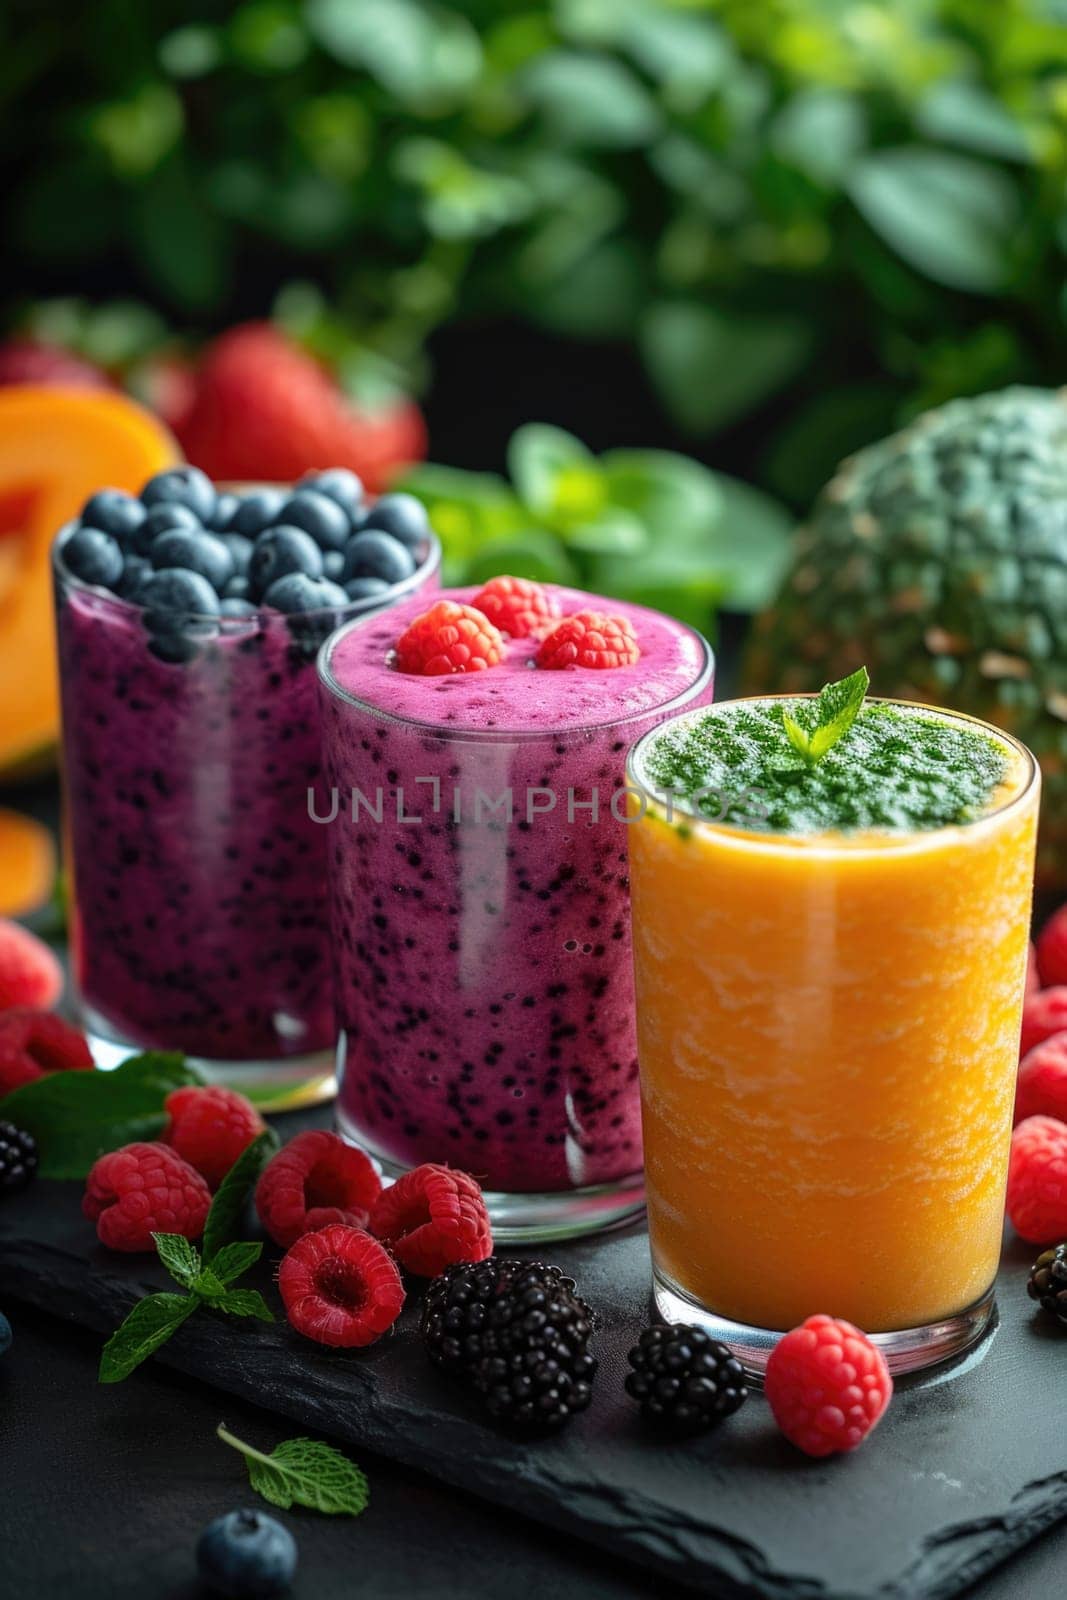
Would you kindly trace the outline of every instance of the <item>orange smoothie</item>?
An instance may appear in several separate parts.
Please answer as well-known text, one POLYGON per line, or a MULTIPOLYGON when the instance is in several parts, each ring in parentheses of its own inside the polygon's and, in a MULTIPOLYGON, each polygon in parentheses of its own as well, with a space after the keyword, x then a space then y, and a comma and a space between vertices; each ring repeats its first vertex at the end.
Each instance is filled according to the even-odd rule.
MULTIPOLYGON (((875 703, 836 748, 843 813, 865 816, 853 789, 878 793, 880 769, 895 789, 884 820, 857 826, 827 826, 834 795, 805 812, 806 767, 778 750, 776 778, 794 822, 714 820, 654 801, 629 826, 639 1047, 650 1235, 657 1281, 721 1319, 763 1330, 787 1330, 815 1311, 844 1317, 871 1334, 920 1328, 960 1314, 988 1294, 998 1266, 1025 971, 1039 787, 1036 765, 1023 747, 983 724, 922 708, 875 703), (949 823, 933 802, 945 760, 955 761, 969 802, 949 823), (887 713, 923 735, 922 751, 871 753, 888 727, 887 713), (937 744, 946 726, 955 742, 948 758, 937 744), (854 778, 849 780, 847 746, 858 739, 854 778), (982 761, 967 767, 972 734, 982 761)), ((702 723, 704 748, 713 747, 728 704, 676 719, 665 731, 702 723)), ((642 763, 654 735, 633 752, 630 782, 657 791, 642 763)))

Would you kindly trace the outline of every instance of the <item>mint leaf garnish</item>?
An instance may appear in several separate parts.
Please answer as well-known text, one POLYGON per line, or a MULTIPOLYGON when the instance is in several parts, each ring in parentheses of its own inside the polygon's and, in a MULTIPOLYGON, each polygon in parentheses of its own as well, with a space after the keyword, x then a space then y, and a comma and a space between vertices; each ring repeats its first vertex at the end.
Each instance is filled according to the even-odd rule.
POLYGON ((229 1285, 251 1268, 260 1258, 263 1248, 262 1241, 234 1242, 222 1247, 211 1259, 210 1265, 212 1273, 224 1285, 229 1285))
POLYGON ((112 1071, 78 1071, 49 1073, 0 1099, 0 1115, 32 1134, 38 1143, 40 1176, 62 1179, 83 1179, 99 1155, 128 1143, 157 1138, 165 1123, 163 1101, 174 1088, 203 1082, 179 1053, 149 1052, 132 1057, 112 1071))
POLYGON ((213 1200, 206 1223, 203 1241, 204 1262, 214 1267, 214 1257, 232 1238, 242 1220, 249 1196, 264 1164, 278 1148, 280 1142, 274 1130, 268 1128, 249 1145, 228 1172, 213 1200))
POLYGON ((253 1317, 259 1320, 270 1323, 276 1320, 259 1291, 247 1289, 227 1289, 212 1303, 214 1308, 235 1316, 253 1317))
POLYGON ((283 1441, 267 1456, 228 1432, 224 1424, 219 1424, 217 1436, 245 1456, 252 1488, 272 1504, 286 1510, 295 1503, 328 1514, 360 1515, 370 1502, 367 1478, 356 1465, 332 1446, 301 1437, 283 1441))
POLYGON ((186 1237, 180 1235, 154 1232, 152 1236, 160 1260, 172 1277, 186 1288, 193 1286, 201 1271, 201 1262, 199 1253, 186 1237))
POLYGON ((105 1345, 102 1351, 98 1377, 101 1383, 119 1382, 164 1344, 198 1306, 199 1301, 196 1296, 170 1293, 154 1293, 140 1300, 105 1345))
POLYGON ((863 703, 870 681, 866 668, 862 667, 849 676, 823 687, 815 701, 813 717, 805 716, 804 721, 789 712, 783 713, 783 727, 792 745, 809 764, 813 764, 824 756, 850 729, 863 703))

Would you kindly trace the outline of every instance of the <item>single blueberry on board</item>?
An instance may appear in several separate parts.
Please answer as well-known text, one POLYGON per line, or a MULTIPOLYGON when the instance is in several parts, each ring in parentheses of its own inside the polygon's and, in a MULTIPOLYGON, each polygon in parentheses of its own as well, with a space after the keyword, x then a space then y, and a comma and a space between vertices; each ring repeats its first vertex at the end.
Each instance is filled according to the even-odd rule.
POLYGON ((253 548, 253 541, 246 536, 228 531, 219 536, 230 553, 233 564, 234 573, 241 576, 247 576, 253 548))
POLYGON ((4 1314, 0 1313, 0 1356, 4 1355, 11 1347, 13 1340, 13 1335, 10 1323, 4 1314))
POLYGON ((236 512, 240 503, 238 496, 234 493, 224 492, 218 494, 214 510, 211 514, 207 524, 213 532, 222 532, 229 528, 232 517, 236 512))
POLYGON ((220 591, 234 572, 234 563, 229 550, 222 540, 210 533, 187 529, 171 529, 158 536, 151 548, 151 559, 154 569, 183 568, 204 576, 216 591, 220 591))
POLYGON ((377 530, 359 532, 347 545, 345 555, 344 580, 368 576, 379 577, 391 584, 396 584, 411 576, 415 569, 415 561, 410 551, 390 534, 377 530))
POLYGON ((276 580, 268 589, 264 597, 264 604, 289 614, 330 609, 343 609, 347 604, 347 597, 344 589, 326 579, 313 577, 301 572, 291 572, 276 580))
POLYGON ((258 537, 253 548, 248 574, 253 595, 263 595, 272 584, 288 574, 301 573, 311 578, 320 578, 323 570, 321 550, 307 531, 291 526, 281 525, 267 530, 258 537))
POLYGON ((123 491, 115 489, 103 489, 92 495, 83 508, 81 518, 83 523, 107 533, 120 542, 129 538, 144 520, 146 514, 144 506, 139 499, 123 491))
POLYGON ((328 497, 334 501, 353 519, 359 512, 364 498, 364 487, 358 476, 348 469, 336 468, 309 474, 300 480, 298 491, 307 489, 328 497))
POLYGON ((176 528, 199 529, 203 526, 195 513, 186 505, 164 503, 155 506, 148 511, 141 523, 129 538, 129 548, 142 555, 148 555, 155 540, 163 533, 176 528))
POLYGON ((150 508, 158 504, 181 504, 192 510, 201 522, 208 522, 214 512, 217 499, 216 491, 210 479, 198 468, 191 466, 181 466, 161 472, 149 480, 142 491, 141 498, 145 506, 150 508))
POLYGON ((351 520, 347 512, 332 498, 308 489, 300 489, 289 498, 279 512, 278 523, 298 527, 309 533, 321 549, 342 550, 352 530, 351 520))
POLYGON ((350 579, 343 586, 350 601, 364 600, 387 594, 391 586, 384 579, 369 576, 350 579))
POLYGON ((88 584, 108 588, 115 586, 121 578, 123 567, 123 554, 117 542, 111 535, 96 528, 82 525, 73 531, 62 547, 62 558, 65 566, 75 577, 88 584))
POLYGON ((230 520, 227 531, 254 538, 277 520, 277 515, 288 496, 285 490, 267 487, 253 490, 239 497, 239 503, 230 520))
POLYGON ((323 576, 334 582, 339 582, 342 578, 344 567, 344 551, 336 549, 328 549, 323 551, 323 576))
POLYGON ((422 502, 412 495, 398 492, 393 494, 384 495, 369 508, 361 525, 361 531, 376 529, 390 534, 414 554, 430 533, 430 525, 428 514, 422 502))
POLYGON ((212 1590, 233 1600, 264 1600, 280 1594, 291 1584, 296 1572, 298 1556, 297 1545, 290 1532, 274 1518, 257 1510, 241 1509, 217 1518, 204 1529, 197 1544, 197 1565, 200 1578, 212 1590))

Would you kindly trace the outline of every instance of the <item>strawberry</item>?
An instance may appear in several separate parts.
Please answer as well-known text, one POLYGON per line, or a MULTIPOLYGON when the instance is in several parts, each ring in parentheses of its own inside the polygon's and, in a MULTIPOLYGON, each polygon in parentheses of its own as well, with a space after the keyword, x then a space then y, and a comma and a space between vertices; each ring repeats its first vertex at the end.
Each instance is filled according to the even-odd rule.
POLYGON ((416 405, 406 400, 373 412, 362 410, 349 401, 325 369, 294 341, 268 322, 242 324, 221 335, 205 352, 198 374, 196 398, 187 415, 177 425, 178 437, 188 459, 218 481, 293 481, 309 470, 344 466, 356 472, 371 492, 379 492, 396 467, 422 457, 425 447, 425 425, 416 405))

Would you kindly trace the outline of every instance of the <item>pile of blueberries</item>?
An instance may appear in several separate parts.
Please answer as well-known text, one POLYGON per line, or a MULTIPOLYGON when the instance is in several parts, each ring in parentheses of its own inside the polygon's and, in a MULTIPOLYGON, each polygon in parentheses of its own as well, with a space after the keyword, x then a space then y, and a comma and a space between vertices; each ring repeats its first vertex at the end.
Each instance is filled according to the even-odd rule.
POLYGON ((184 661, 197 651, 197 638, 212 631, 213 619, 251 617, 263 606, 291 616, 299 636, 298 618, 311 613, 337 613, 354 602, 382 596, 412 575, 428 551, 429 519, 420 500, 398 492, 368 503, 358 476, 342 468, 307 475, 294 489, 262 487, 242 493, 219 491, 199 468, 182 466, 156 474, 137 497, 116 489, 104 489, 90 497, 62 549, 62 562, 73 576, 143 607, 152 650, 165 661, 184 661))

